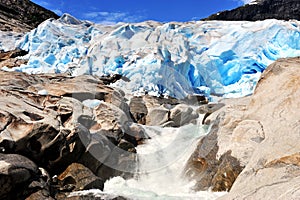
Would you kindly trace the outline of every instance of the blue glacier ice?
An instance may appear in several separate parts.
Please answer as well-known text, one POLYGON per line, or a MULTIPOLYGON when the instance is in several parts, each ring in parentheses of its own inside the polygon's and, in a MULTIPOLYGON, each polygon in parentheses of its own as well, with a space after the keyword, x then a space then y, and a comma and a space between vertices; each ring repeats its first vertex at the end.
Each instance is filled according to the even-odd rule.
POLYGON ((29 73, 68 73, 72 75, 90 74, 100 76, 110 74, 121 74, 131 80, 127 82, 120 80, 113 85, 133 94, 142 94, 146 92, 155 95, 169 95, 180 98, 193 93, 203 93, 207 95, 217 95, 225 97, 241 97, 252 93, 261 74, 267 66, 279 58, 300 56, 300 21, 289 21, 269 20, 253 22, 243 21, 239 22, 225 21, 195 21, 183 23, 176 22, 164 23, 149 21, 133 24, 121 23, 111 26, 96 24, 86 21, 81 21, 65 13, 59 20, 50 19, 42 23, 35 29, 25 35, 17 44, 19 48, 29 51, 28 64, 13 69, 29 73))

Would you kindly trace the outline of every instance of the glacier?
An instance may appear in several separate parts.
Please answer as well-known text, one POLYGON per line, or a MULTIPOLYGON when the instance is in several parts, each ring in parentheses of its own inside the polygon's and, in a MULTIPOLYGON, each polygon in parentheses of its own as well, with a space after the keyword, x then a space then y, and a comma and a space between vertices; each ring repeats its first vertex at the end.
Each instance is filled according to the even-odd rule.
POLYGON ((293 20, 289 21, 269 20, 252 22, 244 21, 194 21, 182 23, 177 22, 161 23, 153 21, 149 21, 138 23, 120 23, 108 26, 76 19, 70 15, 65 14, 58 20, 50 19, 45 21, 35 29, 25 35, 17 42, 16 46, 30 53, 24 58, 29 59, 28 63, 12 70, 25 72, 33 74, 40 73, 67 73, 74 76, 85 74, 100 76, 112 74, 120 74, 126 77, 128 81, 120 80, 113 85, 122 89, 131 94, 137 95, 147 93, 154 95, 169 95, 178 98, 182 98, 189 94, 204 94, 208 96, 239 97, 252 94, 260 75, 268 65, 280 58, 300 56, 300 22, 293 20))

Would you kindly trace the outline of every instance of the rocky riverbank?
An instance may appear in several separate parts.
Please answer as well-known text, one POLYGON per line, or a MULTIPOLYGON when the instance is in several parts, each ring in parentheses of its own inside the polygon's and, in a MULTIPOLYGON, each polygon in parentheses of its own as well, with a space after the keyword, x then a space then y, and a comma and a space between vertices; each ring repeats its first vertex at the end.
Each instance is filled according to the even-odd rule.
MULTIPOLYGON (((12 50, 25 34, 46 19, 59 17, 27 0, 6 0, 1 2, 0 22, 1 38, 0 67, 8 71, 0 71, 0 199, 16 200, 21 199, 87 199, 122 200, 130 198, 102 192, 106 180, 116 176, 122 180, 134 177, 138 171, 137 152, 140 145, 152 139, 144 128, 173 127, 177 132, 185 125, 202 121, 209 134, 200 138, 197 147, 185 165, 184 175, 194 186, 193 191, 228 191, 221 199, 298 199, 300 176, 300 113, 300 58, 281 59, 270 66, 264 72, 253 95, 237 99, 225 99, 209 105, 207 97, 189 95, 185 99, 163 98, 165 88, 172 88, 175 95, 187 92, 182 85, 187 79, 195 86, 209 86, 201 93, 222 95, 224 91, 218 92, 221 86, 236 83, 228 88, 231 93, 249 94, 257 79, 248 80, 251 74, 263 71, 267 65, 280 57, 298 55, 299 46, 297 42, 299 37, 298 21, 287 22, 272 20, 257 23, 217 22, 160 23, 156 22, 145 22, 135 25, 119 25, 115 27, 103 27, 78 20, 67 14, 58 20, 49 20, 27 36, 35 39, 22 41, 26 50, 12 50), (135 86, 145 80, 144 87, 153 82, 160 87, 161 98, 148 95, 133 96, 116 87, 135 86), (103 63, 109 63, 116 74, 120 67, 133 65, 127 69, 127 77, 116 75, 101 77, 88 75, 70 76, 75 69, 74 75, 99 72, 99 66, 104 68, 103 63), (229 69, 233 66, 240 66, 244 69, 235 74, 229 69), (50 38, 56 38, 49 47, 49 39, 39 32, 49 34, 50 38), (69 61, 68 70, 59 71, 57 66, 64 66, 69 61), (98 33, 104 34, 96 40, 91 32, 98 33), (43 74, 48 66, 48 71, 65 74, 43 74), (93 192, 88 189, 98 189, 97 196, 93 192), (139 72, 138 66, 148 66, 139 72), (9 70, 40 74, 33 75, 9 70), (241 73, 247 78, 240 82, 241 73), (55 55, 50 52, 51 48, 57 50, 55 55), (42 48, 35 52, 37 43, 42 48), (98 39, 107 41, 103 45, 98 39), (153 63, 167 63, 160 66, 153 63), (58 27, 63 27, 58 35, 58 27), (182 70, 179 74, 174 68, 182 70), (112 86, 117 80, 121 82, 112 86), (206 93, 207 89, 215 89, 206 93), (80 44, 78 49, 76 41, 80 44)), ((221 12, 207 19, 228 20, 299 19, 299 1, 265 0, 230 11, 221 12)), ((154 196, 158 196, 146 183, 144 188, 154 196)), ((154 179, 150 184, 161 181, 154 179)), ((163 159, 152 159, 159 162, 163 159)))
POLYGON ((149 138, 142 125, 179 127, 185 124, 192 123, 198 118, 198 114, 192 108, 191 103, 198 104, 208 103, 205 97, 190 97, 186 99, 180 100, 148 96, 127 98, 121 90, 111 88, 107 85, 119 77, 105 77, 99 78, 92 76, 83 76, 73 77, 62 74, 29 75, 24 73, 0 71, 0 137, 1 159, 0 171, 1 181, 0 197, 8 199, 23 199, 50 198, 65 199, 70 192, 94 188, 103 189, 103 183, 108 179, 115 176, 131 177, 136 169, 136 146, 149 138))
POLYGON ((251 96, 238 99, 223 99, 225 106, 208 117, 207 122, 211 122, 211 129, 207 136, 201 139, 196 150, 191 157, 186 167, 186 173, 189 178, 196 181, 195 190, 204 190, 210 188, 214 191, 231 191, 220 199, 298 199, 300 195, 299 191, 300 171, 300 149, 298 143, 300 140, 300 123, 299 119, 300 103, 299 97, 300 93, 300 58, 291 58, 289 59, 281 59, 269 66, 262 76, 253 95, 251 96))
MULTIPOLYGON (((73 77, 66 75, 47 74, 34 76, 17 72, 0 72, 0 140, 1 156, 0 169, 1 182, 0 197, 8 199, 35 199, 39 198, 72 199, 76 197, 67 197, 71 192, 95 188, 101 190, 105 181, 114 176, 132 177, 136 167, 136 146, 143 143, 144 139, 149 139, 142 125, 165 126, 179 127, 185 124, 192 123, 199 117, 199 113, 205 112, 210 114, 205 121, 211 127, 208 135, 200 139, 197 149, 192 155, 186 166, 185 175, 196 182, 194 190, 230 191, 221 199, 260 198, 296 198, 299 194, 298 186, 300 170, 299 155, 300 149, 297 143, 300 139, 299 102, 300 58, 280 59, 270 66, 263 74, 253 96, 236 99, 223 99, 222 103, 201 105, 208 102, 203 98, 196 97, 183 100, 169 99, 148 96, 127 98, 122 91, 108 86, 117 77, 103 77, 83 76, 73 77), (200 106, 196 111, 191 107, 200 106)), ((124 197, 110 197, 120 199, 124 197)))

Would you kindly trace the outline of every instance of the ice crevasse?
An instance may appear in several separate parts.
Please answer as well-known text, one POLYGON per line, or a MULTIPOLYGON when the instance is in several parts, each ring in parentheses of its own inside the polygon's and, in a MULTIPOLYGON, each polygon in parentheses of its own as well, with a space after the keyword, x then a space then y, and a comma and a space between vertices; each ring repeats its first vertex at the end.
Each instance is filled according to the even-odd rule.
POLYGON ((126 77, 129 81, 118 80, 115 86, 133 94, 140 94, 145 92, 155 95, 169 95, 180 98, 188 94, 201 93, 208 95, 219 95, 225 97, 241 97, 252 93, 262 71, 270 64, 279 58, 300 56, 300 22, 293 20, 289 21, 269 20, 253 22, 243 21, 194 21, 182 23, 177 22, 161 23, 153 21, 147 21, 133 24, 121 23, 111 26, 96 24, 86 21, 81 21, 65 13, 59 20, 50 19, 42 23, 35 29, 25 35, 16 45, 20 48, 30 52, 27 56, 29 60, 28 64, 13 69, 29 73, 69 73, 73 75, 89 74, 101 76, 111 74, 120 74, 126 77))

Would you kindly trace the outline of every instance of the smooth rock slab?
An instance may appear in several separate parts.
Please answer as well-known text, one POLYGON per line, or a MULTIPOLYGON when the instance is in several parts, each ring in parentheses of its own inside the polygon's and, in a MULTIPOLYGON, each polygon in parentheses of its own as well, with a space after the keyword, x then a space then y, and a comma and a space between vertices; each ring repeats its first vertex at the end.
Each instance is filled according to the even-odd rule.
POLYGON ((228 99, 221 101, 226 105, 208 116, 206 122, 210 121, 211 125, 210 132, 201 139, 196 150, 191 157, 187 165, 187 175, 197 182, 196 189, 201 190, 211 187, 214 190, 229 190, 229 193, 219 199, 240 199, 299 199, 299 181, 300 173, 299 156, 300 148, 299 144, 300 138, 300 123, 299 119, 300 103, 300 58, 291 58, 289 59, 281 59, 271 65, 264 71, 253 95, 251 96, 238 99, 228 99), (228 169, 228 164, 222 165, 222 158, 230 153, 230 157, 224 160, 230 161, 232 167, 228 169))

